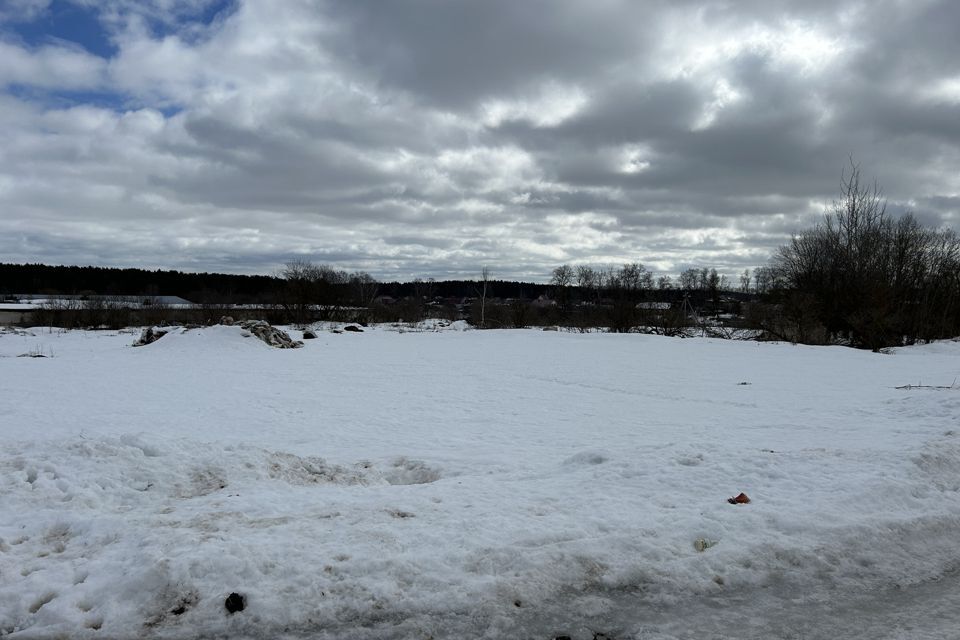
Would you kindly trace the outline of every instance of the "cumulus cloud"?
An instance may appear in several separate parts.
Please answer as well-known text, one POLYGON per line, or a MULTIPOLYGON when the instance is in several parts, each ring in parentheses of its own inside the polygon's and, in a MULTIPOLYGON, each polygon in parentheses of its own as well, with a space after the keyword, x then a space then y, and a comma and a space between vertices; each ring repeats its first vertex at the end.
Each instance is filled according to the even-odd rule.
POLYGON ((80 90, 97 88, 103 84, 106 65, 102 59, 87 53, 78 47, 60 45, 46 46, 31 50, 13 43, 0 41, 0 87, 22 86, 52 89, 80 90))
POLYGON ((166 0, 73 0, 74 8, 94 16, 111 53, 98 56, 61 34, 27 39, 22 24, 41 25, 50 3, 19 0, 16 21, 6 4, 0 18, 0 248, 4 259, 266 272, 297 255, 388 278, 472 276, 488 264, 498 277, 542 280, 562 261, 604 265, 638 260, 667 273, 697 264, 733 272, 762 264, 776 245, 817 218, 838 190, 841 169, 851 154, 882 184, 894 210, 913 210, 929 225, 960 226, 960 77, 956 72, 960 7, 945 0, 839 5, 832 2, 686 0, 679 2, 500 0, 478 3, 420 0, 393 2, 166 0))
POLYGON ((50 5, 51 0, 7 0, 4 5, 0 8, 0 24, 7 22, 24 22, 33 20, 44 13, 50 5))

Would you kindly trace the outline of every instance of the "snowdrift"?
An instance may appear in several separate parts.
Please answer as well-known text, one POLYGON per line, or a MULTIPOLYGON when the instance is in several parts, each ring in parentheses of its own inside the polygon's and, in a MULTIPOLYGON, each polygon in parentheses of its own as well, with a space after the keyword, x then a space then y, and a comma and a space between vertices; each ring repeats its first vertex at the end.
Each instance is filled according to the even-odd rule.
MULTIPOLYGON (((74 332, 45 336, 58 356, 43 360, 0 358, 0 371, 11 395, 0 431, 0 511, 10 516, 0 521, 0 633, 10 637, 547 638, 951 637, 957 626, 960 509, 960 390, 895 389, 907 382, 950 382, 960 370, 960 343, 944 343, 881 355, 838 349, 650 337, 524 332, 365 333, 361 341, 326 333, 288 354, 255 348, 231 326, 172 334, 144 349, 129 349, 130 336, 74 332), (245 609, 231 614, 223 606, 231 592, 244 595, 245 609), (749 504, 726 502, 743 490, 749 504)), ((0 336, 0 356, 22 350, 27 336, 0 336)))

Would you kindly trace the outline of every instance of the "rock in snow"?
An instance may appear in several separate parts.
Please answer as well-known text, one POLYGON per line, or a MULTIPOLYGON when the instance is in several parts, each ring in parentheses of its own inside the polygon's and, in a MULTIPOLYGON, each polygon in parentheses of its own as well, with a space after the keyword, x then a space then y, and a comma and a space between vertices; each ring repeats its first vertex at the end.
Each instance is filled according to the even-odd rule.
POLYGON ((137 341, 133 343, 133 346, 143 346, 148 345, 158 340, 167 334, 168 331, 152 327, 148 327, 143 329, 140 336, 137 341))
POLYGON ((277 348, 298 348, 303 346, 303 342, 299 341, 295 341, 285 332, 271 325, 265 321, 259 320, 249 320, 238 323, 240 327, 257 337, 267 344, 277 348))
POLYGON ((243 611, 245 607, 245 597, 235 592, 232 592, 226 599, 224 605, 228 613, 232 614, 238 612, 243 611))

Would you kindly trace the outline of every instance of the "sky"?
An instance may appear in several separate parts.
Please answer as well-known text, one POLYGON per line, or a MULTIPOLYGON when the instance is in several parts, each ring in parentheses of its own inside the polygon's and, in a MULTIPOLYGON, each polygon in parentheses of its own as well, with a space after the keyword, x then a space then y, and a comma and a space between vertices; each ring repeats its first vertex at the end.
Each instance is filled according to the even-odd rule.
POLYGON ((0 0, 0 261, 72 264, 271 274, 291 259, 305 259, 386 279, 477 277, 487 265, 493 278, 544 281, 560 263, 610 266, 639 261, 657 273, 675 274, 689 267, 712 267, 732 275, 764 264, 780 244, 817 221, 836 198, 852 157, 865 179, 879 183, 894 216, 909 211, 930 227, 960 227, 960 4, 949 0, 881 0, 841 3, 823 0, 394 0, 0 0))

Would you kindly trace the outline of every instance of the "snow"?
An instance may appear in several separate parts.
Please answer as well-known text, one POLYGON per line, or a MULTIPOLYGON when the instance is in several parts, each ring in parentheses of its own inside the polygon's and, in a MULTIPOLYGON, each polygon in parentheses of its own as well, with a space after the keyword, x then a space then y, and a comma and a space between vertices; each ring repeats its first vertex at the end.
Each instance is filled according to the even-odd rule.
POLYGON ((878 354, 841 348, 650 336, 532 331, 470 331, 429 323, 406 332, 390 325, 353 333, 321 332, 298 350, 275 350, 233 326, 176 331, 145 347, 130 347, 140 332, 2 332, 0 340, 0 635, 12 638, 467 638, 591 638, 600 633, 610 638, 956 638, 960 589, 960 389, 895 389, 904 384, 951 385, 960 373, 960 342, 944 342, 878 354), (246 596, 245 611, 229 615, 223 601, 233 591, 246 596), (750 504, 728 504, 742 490, 750 504), (53 357, 18 358, 31 351, 53 357))

